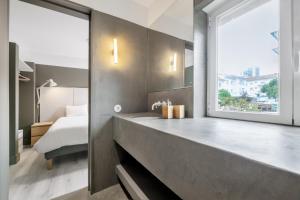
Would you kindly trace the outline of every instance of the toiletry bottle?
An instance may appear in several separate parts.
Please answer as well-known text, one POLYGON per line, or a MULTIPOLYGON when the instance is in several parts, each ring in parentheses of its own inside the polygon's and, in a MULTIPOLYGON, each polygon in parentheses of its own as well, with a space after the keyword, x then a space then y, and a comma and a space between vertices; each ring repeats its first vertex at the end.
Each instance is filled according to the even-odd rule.
POLYGON ((168 98, 167 102, 164 101, 162 105, 162 115, 164 119, 172 119, 173 117, 173 107, 171 102, 168 98))

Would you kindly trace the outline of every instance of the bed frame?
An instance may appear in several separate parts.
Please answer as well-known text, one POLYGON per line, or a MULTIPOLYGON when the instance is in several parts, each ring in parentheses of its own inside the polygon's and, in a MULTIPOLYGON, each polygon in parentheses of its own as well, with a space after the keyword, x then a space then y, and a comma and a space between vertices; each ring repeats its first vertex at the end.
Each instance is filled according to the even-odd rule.
POLYGON ((81 145, 77 145, 65 146, 55 150, 45 153, 45 158, 47 161, 47 169, 50 170, 53 168, 53 159, 61 156, 73 154, 75 153, 88 151, 88 144, 79 144, 81 145))

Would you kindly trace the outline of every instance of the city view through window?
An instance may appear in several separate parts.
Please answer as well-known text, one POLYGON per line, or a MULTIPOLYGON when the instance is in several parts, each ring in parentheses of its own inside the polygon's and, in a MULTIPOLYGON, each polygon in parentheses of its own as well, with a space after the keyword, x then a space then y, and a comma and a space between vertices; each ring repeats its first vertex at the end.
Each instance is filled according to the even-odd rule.
POLYGON ((219 19, 218 24, 218 47, 218 52, 217 85, 218 109, 222 111, 251 112, 279 112, 279 78, 280 66, 279 33, 279 0, 272 0, 265 3, 249 9, 243 8, 236 10, 219 19))

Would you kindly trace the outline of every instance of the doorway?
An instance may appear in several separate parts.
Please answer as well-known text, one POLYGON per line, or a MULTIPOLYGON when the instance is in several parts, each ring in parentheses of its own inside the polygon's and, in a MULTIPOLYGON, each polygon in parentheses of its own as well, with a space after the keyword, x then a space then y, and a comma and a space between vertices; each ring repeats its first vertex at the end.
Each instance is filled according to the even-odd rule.
POLYGON ((10 92, 15 93, 15 105, 9 105, 15 108, 14 132, 10 132, 11 137, 10 154, 17 159, 12 159, 10 169, 10 200, 27 199, 52 199, 88 186, 89 180, 88 170, 89 112, 89 43, 90 25, 88 9, 69 2, 52 1, 10 0, 10 60, 18 61, 10 64, 10 69, 14 68, 15 73, 9 78, 17 84, 10 87, 10 92))

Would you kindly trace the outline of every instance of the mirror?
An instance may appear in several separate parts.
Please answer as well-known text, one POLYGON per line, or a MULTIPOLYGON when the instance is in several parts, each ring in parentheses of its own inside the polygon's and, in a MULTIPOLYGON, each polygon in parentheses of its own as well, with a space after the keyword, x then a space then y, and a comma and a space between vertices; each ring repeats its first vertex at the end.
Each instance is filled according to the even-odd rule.
POLYGON ((194 52, 193 43, 189 42, 186 42, 185 46, 184 61, 185 59, 184 68, 184 86, 186 87, 193 86, 194 64, 194 52))
POLYGON ((193 73, 194 69, 193 50, 193 0, 172 0, 168 6, 163 4, 166 8, 159 17, 151 22, 150 20, 149 43, 149 52, 150 56, 149 65, 149 77, 148 90, 151 92, 167 90, 193 86, 193 73))

